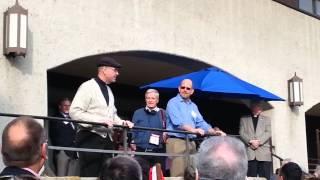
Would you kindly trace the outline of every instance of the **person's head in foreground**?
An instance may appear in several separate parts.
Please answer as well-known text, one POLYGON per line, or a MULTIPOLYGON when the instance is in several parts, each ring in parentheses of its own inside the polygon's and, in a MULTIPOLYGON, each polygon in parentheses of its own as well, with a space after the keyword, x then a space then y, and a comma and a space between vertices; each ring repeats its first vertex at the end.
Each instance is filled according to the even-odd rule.
POLYGON ((202 142, 197 156, 197 167, 199 174, 199 179, 202 180, 208 179, 231 180, 245 180, 248 166, 247 156, 244 144, 239 140, 235 138, 226 136, 217 136, 215 137, 211 137, 202 142))
POLYGON ((1 151, 4 163, 7 167, 11 167, 26 168, 30 169, 37 174, 43 166, 47 158, 47 152, 46 145, 47 147, 45 132, 42 126, 36 121, 30 117, 22 116, 24 117, 19 117, 9 122, 3 131, 2 136, 2 142, 1 151))
POLYGON ((288 162, 281 167, 280 172, 279 179, 282 180, 301 180, 302 178, 302 170, 299 165, 293 162, 288 162))
POLYGON ((99 177, 100 180, 142 180, 142 172, 141 168, 139 164, 136 160, 131 157, 127 156, 118 156, 113 158, 106 161, 103 166, 99 177))

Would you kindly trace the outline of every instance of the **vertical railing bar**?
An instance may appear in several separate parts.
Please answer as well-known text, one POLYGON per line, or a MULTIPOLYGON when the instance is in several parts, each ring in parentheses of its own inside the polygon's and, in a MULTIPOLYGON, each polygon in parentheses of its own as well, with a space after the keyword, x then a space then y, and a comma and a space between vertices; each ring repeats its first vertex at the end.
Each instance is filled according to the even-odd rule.
POLYGON ((123 128, 123 140, 124 154, 127 155, 128 155, 128 146, 127 142, 128 136, 127 138, 128 130, 127 128, 123 128))

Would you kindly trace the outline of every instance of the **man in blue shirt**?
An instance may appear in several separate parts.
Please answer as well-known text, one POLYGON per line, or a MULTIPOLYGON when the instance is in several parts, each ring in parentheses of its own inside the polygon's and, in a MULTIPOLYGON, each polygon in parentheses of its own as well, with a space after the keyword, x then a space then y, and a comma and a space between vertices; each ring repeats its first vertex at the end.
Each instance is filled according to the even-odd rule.
MULTIPOLYGON (((222 131, 217 128, 214 128, 205 121, 199 111, 197 105, 192 102, 190 98, 194 91, 191 79, 184 79, 178 88, 179 94, 175 97, 169 100, 166 111, 167 113, 167 130, 178 130, 187 131, 193 133, 188 135, 179 133, 173 133, 169 132, 168 135, 167 145, 166 147, 167 153, 186 153, 187 149, 187 144, 185 138, 187 135, 190 140, 189 145, 188 143, 190 153, 196 153, 196 146, 192 139, 198 135, 202 136, 206 134, 215 135, 221 135, 225 136, 226 134, 222 131)), ((187 164, 186 158, 182 157, 172 157, 171 160, 170 176, 174 177, 178 176, 182 176, 185 168, 187 164)))

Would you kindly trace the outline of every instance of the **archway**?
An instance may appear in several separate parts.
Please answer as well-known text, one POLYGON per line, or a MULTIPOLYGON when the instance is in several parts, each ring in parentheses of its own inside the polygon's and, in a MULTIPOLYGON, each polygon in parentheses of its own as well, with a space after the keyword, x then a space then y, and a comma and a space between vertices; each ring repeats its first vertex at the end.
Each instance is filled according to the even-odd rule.
POLYGON ((310 172, 313 172, 316 166, 316 164, 320 164, 320 140, 319 142, 320 136, 320 103, 318 103, 308 110, 305 114, 306 119, 305 117, 307 144, 308 156, 309 164, 309 168, 310 172))
MULTIPOLYGON (((199 60, 189 58, 160 52, 144 51, 122 51, 79 58, 54 68, 47 71, 48 83, 48 111, 49 115, 53 115, 58 99, 65 96, 72 98, 80 84, 86 80, 96 76, 96 69, 95 60, 102 56, 111 56, 121 63, 123 66, 120 71, 120 75, 116 83, 111 85, 116 99, 116 104, 120 117, 127 119, 131 119, 133 112, 137 109, 144 105, 144 90, 139 89, 140 86, 146 84, 166 78, 194 71, 211 66, 199 60)), ((248 110, 241 99, 232 99, 205 97, 197 97, 196 95, 192 98, 199 106, 201 112, 207 121, 223 129, 230 134, 238 134, 239 119, 241 115, 248 112, 248 110)), ((170 91, 166 92, 161 92, 159 106, 165 108, 168 100, 172 97, 176 95, 177 91, 170 91)))
MULTIPOLYGON (((109 56, 114 58, 124 67, 120 69, 120 75, 115 83, 110 85, 113 91, 115 98, 115 104, 118 110, 118 115, 124 119, 131 119, 135 110, 144 106, 144 91, 139 88, 140 86, 166 78, 199 70, 211 66, 199 60, 189 58, 175 55, 158 52, 144 51, 123 51, 119 52, 82 57, 48 70, 47 72, 48 96, 48 115, 54 116, 59 99, 66 97, 72 99, 81 83, 91 78, 96 76, 97 70, 95 60, 102 56, 109 56)), ((240 116, 249 112, 242 99, 227 99, 223 97, 199 96, 195 93, 193 100, 199 106, 199 110, 207 121, 211 124, 219 127, 229 134, 238 134, 239 128, 239 122, 240 116)), ((160 100, 159 107, 165 108, 168 100, 177 94, 176 90, 164 92, 160 90, 160 100)), ((50 160, 53 156, 51 151, 50 160)), ((55 167, 50 163, 51 168, 55 167)))

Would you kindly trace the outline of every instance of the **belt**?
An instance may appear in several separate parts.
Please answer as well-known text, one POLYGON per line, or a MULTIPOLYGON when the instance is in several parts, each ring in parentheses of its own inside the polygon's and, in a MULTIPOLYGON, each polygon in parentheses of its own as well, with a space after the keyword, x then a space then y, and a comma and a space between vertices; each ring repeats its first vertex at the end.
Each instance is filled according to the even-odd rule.
MULTIPOLYGON (((170 136, 169 134, 168 138, 172 138, 177 139, 186 140, 186 138, 182 137, 170 136)), ((189 141, 194 141, 193 137, 191 140, 189 137, 189 141)))
POLYGON ((164 149, 158 148, 143 148, 137 147, 137 151, 142 152, 160 152, 164 149))

